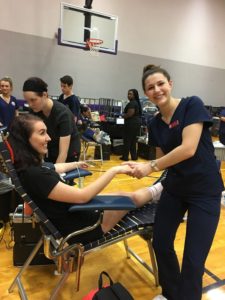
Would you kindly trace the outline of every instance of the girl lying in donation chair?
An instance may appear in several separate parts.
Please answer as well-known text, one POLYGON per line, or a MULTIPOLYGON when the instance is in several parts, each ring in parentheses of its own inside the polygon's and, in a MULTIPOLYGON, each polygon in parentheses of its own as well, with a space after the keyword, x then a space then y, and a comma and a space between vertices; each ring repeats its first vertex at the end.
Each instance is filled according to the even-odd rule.
MULTIPOLYGON (((58 173, 66 172, 78 167, 88 167, 84 162, 76 162, 55 164, 55 170, 41 163, 47 151, 47 147, 50 137, 48 136, 46 126, 40 118, 33 115, 27 114, 16 117, 12 124, 8 140, 14 152, 14 165, 23 187, 36 204, 59 230, 64 237, 72 232, 93 224, 98 220, 100 211, 76 211, 69 214, 69 208, 75 204, 83 204, 87 203, 95 196, 118 174, 131 174, 132 170, 128 165, 121 165, 112 167, 92 183, 82 189, 77 189, 64 183, 61 179, 58 173)), ((113 210, 108 210, 104 212, 102 223, 93 230, 80 235, 69 242, 77 242, 86 243, 99 238, 115 226, 118 222, 127 212, 126 210, 115 211, 113 210)), ((161 182, 153 187, 141 189, 132 193, 126 193, 126 195, 131 197, 136 207, 142 206, 150 200, 157 194, 161 193, 161 182)))
MULTIPOLYGON (((158 285, 158 277, 157 268, 151 242, 156 206, 154 203, 149 203, 152 199, 156 199, 161 193, 162 186, 160 182, 149 188, 144 188, 131 193, 121 193, 117 196, 108 195, 94 196, 107 185, 116 174, 131 172, 130 166, 120 166, 112 167, 93 183, 82 189, 77 189, 64 183, 57 172, 66 172, 77 166, 88 166, 83 162, 56 164, 54 170, 43 164, 43 158, 47 151, 47 144, 49 140, 43 121, 36 116, 27 114, 14 119, 8 139, 4 144, 0 139, 0 154, 17 191, 26 203, 29 203, 34 211, 34 218, 38 220, 43 236, 36 245, 7 291, 12 292, 17 284, 23 300, 27 299, 25 289, 22 283, 22 276, 40 248, 44 243, 44 252, 46 257, 52 259, 56 262, 58 272, 61 276, 51 293, 51 300, 56 298, 70 273, 76 272, 76 290, 79 291, 81 265, 85 256, 99 248, 124 240, 127 257, 131 255, 136 259, 154 276, 156 285, 158 285), (128 245, 126 239, 136 234, 146 239, 152 266, 147 264, 133 252, 128 245), (6 145, 10 146, 7 152, 6 145), (132 211, 127 214, 128 210, 132 211), (142 206, 141 208, 133 209, 142 206)), ((163 173, 158 181, 164 180, 163 173)))

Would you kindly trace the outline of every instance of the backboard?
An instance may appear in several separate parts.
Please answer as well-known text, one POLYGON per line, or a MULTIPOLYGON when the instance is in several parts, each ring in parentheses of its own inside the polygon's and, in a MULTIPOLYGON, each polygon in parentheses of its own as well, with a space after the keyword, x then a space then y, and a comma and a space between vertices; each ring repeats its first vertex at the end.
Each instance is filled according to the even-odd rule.
POLYGON ((62 2, 61 5, 60 23, 60 27, 58 31, 58 44, 63 45, 80 48, 86 50, 87 50, 86 41, 91 38, 92 39, 99 39, 104 42, 99 46, 99 51, 102 52, 114 54, 118 54, 117 53, 118 42, 117 37, 118 17, 111 15, 76 6, 62 2))

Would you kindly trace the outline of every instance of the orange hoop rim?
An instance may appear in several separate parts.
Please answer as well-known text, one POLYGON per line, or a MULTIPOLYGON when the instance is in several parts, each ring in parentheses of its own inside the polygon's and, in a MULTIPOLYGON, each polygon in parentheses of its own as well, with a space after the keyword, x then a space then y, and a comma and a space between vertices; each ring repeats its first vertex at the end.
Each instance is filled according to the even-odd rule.
POLYGON ((103 40, 96 38, 89 38, 91 39, 87 39, 86 42, 87 47, 91 48, 99 45, 103 44, 103 40))

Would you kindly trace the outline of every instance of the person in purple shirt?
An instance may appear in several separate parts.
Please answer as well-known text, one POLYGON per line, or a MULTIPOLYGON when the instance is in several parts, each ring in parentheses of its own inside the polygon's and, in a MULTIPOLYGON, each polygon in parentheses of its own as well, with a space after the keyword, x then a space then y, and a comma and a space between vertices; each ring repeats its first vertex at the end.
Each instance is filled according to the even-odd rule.
POLYGON ((0 81, 0 126, 9 127, 14 117, 18 115, 18 106, 19 108, 17 101, 15 97, 11 95, 13 87, 13 83, 11 78, 7 77, 3 77, 0 81))

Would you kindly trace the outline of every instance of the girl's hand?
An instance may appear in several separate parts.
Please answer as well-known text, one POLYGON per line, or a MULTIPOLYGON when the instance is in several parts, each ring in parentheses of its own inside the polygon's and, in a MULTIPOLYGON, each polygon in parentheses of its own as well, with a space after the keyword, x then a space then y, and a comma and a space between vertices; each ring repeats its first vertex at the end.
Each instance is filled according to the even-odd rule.
POLYGON ((85 162, 83 161, 79 161, 81 162, 77 162, 77 167, 80 168, 84 168, 82 169, 88 168, 89 165, 85 162))
POLYGON ((120 165, 118 166, 112 167, 112 168, 116 173, 117 174, 125 174, 133 176, 132 173, 133 173, 133 169, 128 165, 120 165))
POLYGON ((132 168, 136 167, 137 165, 142 164, 137 162, 132 161, 128 161, 126 162, 121 163, 121 165, 127 165, 131 167, 132 168))
POLYGON ((149 162, 145 163, 139 163, 135 165, 137 166, 133 165, 132 167, 133 171, 133 176, 139 179, 150 174, 151 172, 152 174, 152 170, 149 162))

